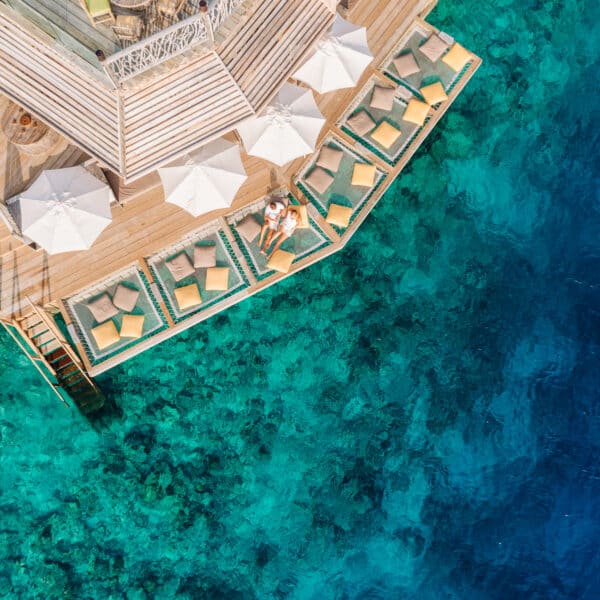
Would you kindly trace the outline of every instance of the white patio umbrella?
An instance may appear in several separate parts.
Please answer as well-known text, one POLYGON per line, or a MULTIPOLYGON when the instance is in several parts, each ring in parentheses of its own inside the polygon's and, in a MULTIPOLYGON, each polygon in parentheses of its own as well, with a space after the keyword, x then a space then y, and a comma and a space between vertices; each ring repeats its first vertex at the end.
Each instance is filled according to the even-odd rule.
POLYGON ((354 25, 337 15, 330 32, 317 44, 316 52, 291 76, 305 83, 321 94, 334 90, 354 86, 373 58, 368 46, 365 27, 354 25))
POLYGON ((165 201, 181 207, 194 216, 218 209, 226 208, 230 206, 238 190, 247 178, 241 159, 238 145, 219 138, 214 142, 208 144, 195 153, 189 155, 184 164, 164 167, 158 169, 165 193, 165 201))
POLYGON ((315 148, 316 140, 325 121, 316 104, 311 91, 286 82, 274 99, 261 114, 241 124, 237 128, 248 154, 262 158, 281 166, 294 159, 312 152, 315 148))
POLYGON ((45 249, 50 254, 89 249, 99 235, 110 223, 112 218, 110 204, 114 196, 109 186, 92 175, 81 166, 43 171, 27 191, 22 193, 18 199, 22 233, 45 249))

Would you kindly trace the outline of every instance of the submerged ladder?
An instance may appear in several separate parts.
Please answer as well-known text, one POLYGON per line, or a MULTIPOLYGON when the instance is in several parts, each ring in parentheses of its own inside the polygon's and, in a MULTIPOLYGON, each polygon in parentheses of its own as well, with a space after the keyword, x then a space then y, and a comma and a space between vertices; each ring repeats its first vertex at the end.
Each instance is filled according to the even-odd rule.
POLYGON ((45 311, 28 300, 30 309, 27 313, 9 322, 2 321, 4 328, 27 356, 61 401, 69 407, 69 399, 85 414, 93 413, 104 405, 105 397, 101 390, 87 374, 81 361, 61 332, 51 316, 45 311))

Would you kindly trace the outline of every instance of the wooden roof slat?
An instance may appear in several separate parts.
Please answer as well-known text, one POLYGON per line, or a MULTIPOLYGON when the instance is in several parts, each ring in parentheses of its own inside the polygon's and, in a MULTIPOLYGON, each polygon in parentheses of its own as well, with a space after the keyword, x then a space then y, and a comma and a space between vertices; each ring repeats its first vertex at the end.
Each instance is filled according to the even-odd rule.
POLYGON ((18 91, 24 95, 17 97, 23 105, 42 118, 46 117, 50 125, 59 131, 69 132, 76 137, 83 138, 83 143, 87 143, 91 147, 97 146, 110 154, 117 156, 117 150, 116 139, 106 135, 103 123, 99 123, 83 116, 77 118, 77 112, 81 107, 71 103, 64 105, 59 102, 43 102, 41 93, 43 89, 36 86, 32 79, 27 81, 18 77, 18 73, 8 68, 9 64, 1 62, 0 67, 0 88, 5 89, 2 79, 2 73, 7 77, 14 77, 14 81, 18 81, 20 86, 18 91))
POLYGON ((24 61, 24 65, 30 70, 35 68, 39 72, 49 71, 53 76, 59 78, 63 83, 80 88, 83 94, 88 94, 92 100, 95 96, 90 93, 91 89, 108 100, 115 101, 114 89, 108 86, 107 82, 90 76, 86 70, 80 68, 74 63, 65 63, 61 56, 49 52, 49 49, 32 42, 31 38, 27 38, 3 26, 1 30, 3 34, 0 40, 9 53, 14 50, 13 58, 19 58, 24 61))
MULTIPOLYGON (((7 14, 9 18, 0 24, 10 30, 4 49, 17 62, 7 68, 6 73, 21 70, 18 89, 10 90, 11 82, 4 82, 4 87, 10 95, 35 112, 44 120, 116 171, 132 178, 228 131, 263 107, 283 84, 306 51, 335 18, 321 0, 255 0, 244 4, 244 16, 230 19, 228 23, 230 34, 225 42, 217 44, 214 50, 193 48, 113 89, 100 70, 86 69, 76 60, 62 62, 62 55, 55 52, 48 37, 31 35, 34 31, 23 18, 6 7, 0 11, 0 16, 7 14), (26 61, 31 46, 35 65, 28 73, 26 61), (46 77, 54 83, 46 87, 43 81, 46 77), (45 96, 53 99, 47 103, 45 96)), ((63 18, 51 0, 14 0, 34 4, 40 2, 40 11, 51 21, 63 18)), ((79 6, 69 25, 75 28, 82 14, 79 6)), ((425 0, 402 0, 406 2, 416 2, 425 0)), ((81 40, 90 32, 82 32, 81 40)))
POLYGON ((142 100, 136 96, 128 96, 123 105, 123 113, 126 163, 128 172, 146 168, 173 155, 177 152, 222 133, 229 119, 230 126, 254 114, 246 98, 217 55, 212 53, 200 57, 185 67, 183 76, 171 81, 166 88, 158 87, 151 93, 145 92, 142 100))
MULTIPOLYGON (((81 127, 76 129, 68 124, 69 113, 64 111, 32 102, 28 105, 23 99, 14 97, 14 100, 20 103, 33 113, 37 115, 45 113, 43 120, 47 121, 47 123, 61 133, 75 137, 82 137, 83 130, 88 128, 81 127), (61 122, 61 126, 56 124, 61 122)), ((89 153, 102 156, 104 161, 108 162, 112 166, 118 164, 117 159, 116 146, 112 147, 108 147, 92 139, 86 141, 79 145, 89 153)), ((87 137, 88 133, 84 133, 83 135, 87 137)))
MULTIPOLYGON (((70 94, 55 97, 51 95, 43 101, 50 103, 63 103, 76 108, 76 112, 71 116, 83 119, 96 119, 100 125, 108 129, 116 130, 115 118, 117 105, 115 99, 111 99, 112 105, 103 105, 99 103, 93 103, 87 94, 81 94, 79 88, 59 79, 56 83, 60 85, 63 90, 69 90, 70 94)), ((27 82, 41 90, 47 90, 48 94, 52 93, 55 87, 48 80, 37 68, 31 69, 27 75, 23 73, 22 64, 15 63, 13 58, 4 51, 2 42, 0 40, 0 55, 1 61, 0 68, 12 69, 14 77, 27 82)))
POLYGON ((152 95, 159 89, 166 90, 178 85, 180 78, 187 76, 189 72, 194 70, 205 64, 212 64, 215 60, 215 53, 211 51, 205 51, 194 55, 194 57, 182 63, 180 56, 173 59, 173 64, 171 69, 169 62, 163 63, 159 68, 165 72, 163 76, 149 82, 141 88, 132 88, 124 87, 121 93, 121 96, 124 102, 134 104, 138 102, 144 102, 147 97, 152 95))
POLYGON ((230 62, 239 52, 240 48, 245 48, 254 35, 256 29, 266 22, 272 14, 276 13, 284 8, 289 2, 286 0, 270 0, 265 2, 259 2, 254 4, 254 10, 250 13, 245 21, 217 48, 217 52, 224 62, 230 62))
MULTIPOLYGON (((296 68, 299 64, 303 55, 300 53, 293 54, 282 52, 277 56, 274 56, 272 62, 273 67, 272 70, 265 69, 262 74, 263 78, 254 82, 254 86, 245 90, 249 100, 257 111, 260 111, 273 95, 272 90, 281 81, 282 73, 285 75, 296 68)), ((295 39, 292 44, 296 43, 298 47, 310 47, 311 43, 319 39, 323 30, 319 30, 310 32, 300 32, 301 40, 295 39)))
POLYGON ((333 21, 334 17, 320 0, 313 0, 304 4, 290 3, 283 5, 275 17, 268 13, 263 14, 264 21, 256 24, 254 30, 243 28, 241 38, 234 34, 221 48, 221 57, 256 111, 261 107, 265 98, 270 99, 276 90, 289 77, 291 68, 333 21), (234 51, 236 47, 241 47, 246 44, 244 53, 234 51))
MULTIPOLYGON (((268 60, 264 60, 247 78, 241 78, 239 83, 251 103, 257 110, 261 107, 263 99, 272 95, 272 90, 282 80, 286 80, 291 69, 301 56, 300 52, 292 53, 288 48, 299 47, 295 38, 282 39, 282 48, 276 53, 271 53, 268 60)), ((302 47, 308 46, 310 42, 315 41, 320 35, 322 27, 322 12, 316 10, 313 15, 312 28, 307 27, 291 32, 297 35, 305 42, 302 47)))
POLYGON ((235 105, 245 109, 250 115, 246 103, 240 101, 239 97, 227 81, 217 80, 198 97, 211 102, 195 102, 194 98, 178 104, 173 104, 165 101, 156 107, 161 109, 154 119, 141 120, 137 118, 133 122, 125 112, 126 124, 126 133, 128 137, 127 150, 132 149, 132 140, 142 136, 149 142, 168 133, 173 130, 181 129, 184 123, 190 118, 196 119, 211 114, 217 115, 221 108, 217 104, 224 102, 226 97, 235 105))
POLYGON ((205 80, 208 82, 212 79, 219 78, 231 84, 231 78, 216 65, 209 69, 205 69, 201 71, 191 71, 186 78, 183 78, 175 84, 165 89, 156 91, 152 96, 148 96, 142 100, 137 100, 134 102, 125 101, 123 104, 127 112, 129 119, 142 117, 143 119, 153 112, 153 106, 157 99, 163 100, 170 99, 174 101, 180 97, 191 96, 190 87, 201 87, 205 80))
MULTIPOLYGON (((208 143, 224 135, 228 134, 231 130, 231 123, 234 122, 234 127, 245 119, 245 117, 235 120, 236 117, 228 115, 228 121, 219 129, 212 132, 204 138, 202 143, 198 144, 196 136, 191 133, 186 137, 180 137, 180 148, 174 151, 168 152, 169 146, 166 146, 166 151, 160 154, 160 164, 165 165, 170 163, 181 157, 183 154, 191 152, 208 143)), ((132 177, 136 178, 147 175, 155 171, 155 162, 147 158, 144 161, 127 166, 132 177)))
MULTIPOLYGON (((227 121, 234 118, 234 122, 240 122, 246 118, 246 114, 234 107, 227 113, 210 125, 210 132, 207 131, 203 137, 206 137, 215 130, 218 136, 223 133, 223 128, 227 128, 227 121)), ((178 133, 177 138, 178 145, 184 148, 190 148, 194 146, 198 136, 197 129, 192 122, 188 128, 183 130, 178 133)), ((152 158, 153 153, 146 150, 142 147, 138 151, 127 156, 128 162, 128 166, 134 168, 138 166, 142 163, 147 164, 152 158)), ((154 152, 162 158, 174 156, 173 144, 169 142, 168 137, 159 141, 154 144, 154 152)), ((201 129, 200 133, 203 134, 204 130, 201 129)))
MULTIPOLYGON (((239 39, 234 35, 229 41, 233 48, 238 49, 229 57, 221 56, 233 76, 239 75, 241 71, 255 60, 259 59, 261 50, 266 50, 278 42, 278 37, 283 29, 294 18, 294 14, 304 13, 305 8, 293 3, 284 2, 280 9, 266 15, 263 21, 254 20, 251 35, 245 39, 239 39), (243 47, 243 52, 239 50, 243 47)), ((307 3, 307 8, 311 3, 307 3)))
POLYGON ((7 9, 7 7, 0 2, 0 29, 7 35, 18 37, 28 45, 32 51, 31 59, 42 57, 46 61, 52 62, 62 66, 67 70, 75 71, 80 79, 84 80, 93 85, 102 85, 111 90, 111 83, 102 69, 90 64, 58 44, 57 39, 34 27, 30 28, 30 23, 21 16, 7 9))

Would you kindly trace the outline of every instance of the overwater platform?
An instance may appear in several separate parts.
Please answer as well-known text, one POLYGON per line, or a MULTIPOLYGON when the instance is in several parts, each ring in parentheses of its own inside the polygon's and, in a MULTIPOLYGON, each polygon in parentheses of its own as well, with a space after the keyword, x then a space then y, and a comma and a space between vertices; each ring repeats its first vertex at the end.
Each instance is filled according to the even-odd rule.
MULTIPOLYGON (((42 340, 68 364, 73 373, 78 366, 80 384, 90 396, 91 378, 115 366, 342 249, 448 109, 481 64, 480 58, 471 53, 451 65, 420 56, 420 72, 401 76, 394 61, 408 48, 414 52, 435 33, 450 50, 456 41, 424 20, 435 3, 416 0, 370 2, 359 0, 348 9, 337 7, 347 20, 367 27, 369 45, 374 57, 357 86, 321 95, 315 93, 316 104, 327 120, 314 153, 280 167, 241 152, 247 178, 230 208, 196 217, 165 201, 160 179, 155 171, 128 183, 107 169, 102 174, 112 185, 118 201, 112 206, 112 222, 89 250, 51 256, 15 237, 9 217, 0 222, 0 319, 58 394, 65 385, 58 366, 45 358, 42 340), (302 224, 283 246, 283 265, 261 256, 252 222, 260 224, 265 205, 273 195, 301 208, 302 224), (86 305, 106 293, 113 298, 121 287, 136 290, 134 315, 141 319, 125 319, 127 310, 113 316, 105 332, 94 332, 97 324, 86 305), (215 249, 218 274, 196 266, 182 279, 176 281, 168 265, 171 258, 184 255, 192 266, 208 244, 215 249), (343 153, 335 170, 323 171, 334 181, 324 190, 312 177, 324 147, 343 153), (393 90, 392 109, 380 110, 369 105, 375 87, 393 90), (423 113, 422 88, 432 81, 438 82, 439 102, 429 102, 423 113), (362 133, 354 117, 366 111, 378 127, 362 133), (125 325, 139 329, 133 337, 115 336, 125 325), (355 181, 356 165, 360 165, 363 181, 355 181), (200 302, 192 288, 199 290, 200 302)), ((89 158, 80 148, 63 137, 44 155, 27 155, 13 146, 0 136, 0 193, 5 217, 12 198, 21 191, 44 169, 83 163, 89 158)), ((223 137, 236 142, 236 134, 232 131, 223 137)), ((1 98, 0 113, 8 104, 7 98, 1 98)))

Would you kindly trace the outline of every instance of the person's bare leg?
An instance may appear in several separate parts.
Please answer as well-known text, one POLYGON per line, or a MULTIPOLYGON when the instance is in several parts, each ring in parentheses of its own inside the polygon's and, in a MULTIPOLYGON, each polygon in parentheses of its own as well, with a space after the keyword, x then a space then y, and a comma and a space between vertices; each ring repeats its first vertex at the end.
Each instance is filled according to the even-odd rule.
POLYGON ((269 235, 269 240, 265 245, 264 249, 264 253, 267 254, 269 253, 269 246, 277 240, 277 238, 281 235, 281 231, 276 231, 273 229, 270 236, 269 235))
POLYGON ((259 248, 261 248, 265 237, 265 235, 269 227, 269 223, 266 219, 261 229, 261 231, 258 243, 259 248))
POLYGON ((274 230, 269 226, 265 237, 262 243, 261 247, 261 251, 265 252, 264 251, 270 242, 274 230))
POLYGON ((274 229, 269 229, 269 231, 266 237, 263 247, 261 248, 261 252, 265 254, 266 254, 268 248, 271 244, 272 243, 274 234, 277 235, 274 229))
POLYGON ((282 233, 280 233, 280 236, 275 245, 272 249, 269 255, 271 255, 279 249, 285 240, 289 237, 282 233))

